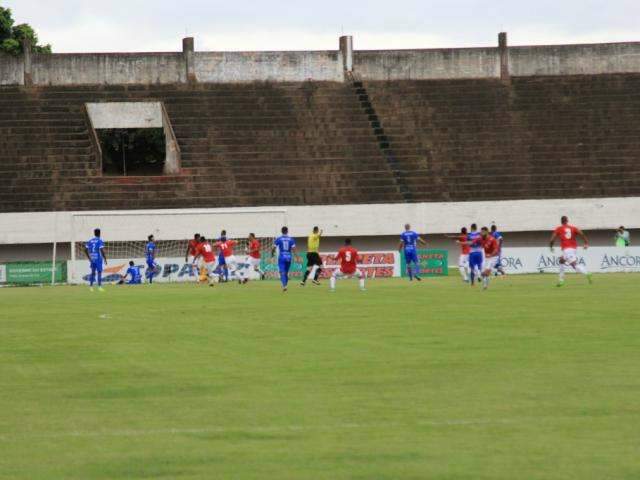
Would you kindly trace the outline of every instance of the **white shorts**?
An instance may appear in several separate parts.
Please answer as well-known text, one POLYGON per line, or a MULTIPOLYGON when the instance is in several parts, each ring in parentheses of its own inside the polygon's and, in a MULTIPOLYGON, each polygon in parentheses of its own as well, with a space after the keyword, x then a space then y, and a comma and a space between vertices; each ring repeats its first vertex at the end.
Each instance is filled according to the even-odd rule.
POLYGON ((485 257, 483 267, 483 271, 489 270, 493 270, 496 266, 498 262, 499 258, 498 256, 495 256, 491 257, 485 257))
POLYGON ((216 261, 208 263, 206 262, 205 261, 204 265, 207 271, 208 276, 211 277, 216 269, 218 265, 216 261))
POLYGON ((247 262, 249 265, 255 269, 255 268, 259 268, 261 264, 261 259, 259 258, 255 258, 250 256, 248 257, 247 258, 247 262))
POLYGON ((469 263, 469 261, 468 254, 461 254, 459 257, 459 267, 468 267, 469 263))
POLYGON ((232 256, 225 257, 225 264, 226 264, 228 268, 236 269, 237 267, 237 263, 238 263, 236 258, 235 255, 230 255, 232 256))
POLYGON ((564 249, 562 252, 562 257, 565 261, 566 263, 571 264, 577 261, 578 260, 577 253, 576 249, 571 248, 569 249, 564 249))
POLYGON ((338 268, 339 269, 335 269, 332 275, 335 278, 352 278, 354 277, 361 278, 363 277, 363 273, 360 269, 356 269, 355 273, 347 274, 343 272, 338 268))

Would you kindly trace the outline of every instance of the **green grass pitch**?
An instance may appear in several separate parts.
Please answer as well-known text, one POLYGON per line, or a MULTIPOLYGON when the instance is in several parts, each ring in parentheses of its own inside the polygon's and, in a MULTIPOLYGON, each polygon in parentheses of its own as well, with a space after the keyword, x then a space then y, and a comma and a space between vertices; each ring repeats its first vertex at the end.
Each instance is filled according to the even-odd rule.
POLYGON ((637 275, 599 275, 590 287, 584 277, 569 276, 565 288, 555 288, 555 276, 539 275, 495 279, 487 292, 471 289, 454 276, 410 284, 401 279, 369 281, 366 292, 358 292, 356 280, 339 282, 337 293, 329 293, 327 286, 299 288, 296 284, 284 295, 275 281, 205 287, 192 285, 108 286, 103 294, 80 287, 0 289, 0 479, 142 479, 386 479, 519 479, 640 479, 640 293, 637 275))

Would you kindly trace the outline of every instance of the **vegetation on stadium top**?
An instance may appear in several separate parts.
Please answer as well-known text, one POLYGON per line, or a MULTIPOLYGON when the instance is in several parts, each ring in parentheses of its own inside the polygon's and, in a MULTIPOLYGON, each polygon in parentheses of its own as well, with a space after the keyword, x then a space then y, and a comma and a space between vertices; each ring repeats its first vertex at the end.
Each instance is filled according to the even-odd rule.
POLYGON ((23 53, 23 41, 28 40, 31 46, 32 53, 51 53, 52 49, 50 44, 42 45, 38 45, 38 37, 35 31, 30 25, 25 23, 16 25, 12 15, 12 11, 8 8, 4 8, 0 6, 0 52, 4 52, 13 55, 19 55, 23 53))

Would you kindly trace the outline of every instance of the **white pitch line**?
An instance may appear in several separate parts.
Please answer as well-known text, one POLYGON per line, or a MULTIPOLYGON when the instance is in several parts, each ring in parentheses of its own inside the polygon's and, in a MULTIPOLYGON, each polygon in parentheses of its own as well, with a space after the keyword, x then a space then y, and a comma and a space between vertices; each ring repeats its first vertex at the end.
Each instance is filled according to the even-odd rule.
POLYGON ((292 432, 335 431, 351 429, 386 428, 409 428, 417 426, 431 426, 435 427, 458 426, 491 425, 498 425, 520 423, 514 420, 504 419, 453 419, 438 421, 420 421, 413 424, 405 424, 393 422, 364 424, 358 423, 346 423, 335 425, 304 426, 300 425, 278 426, 258 426, 216 427, 217 426, 198 428, 171 428, 140 430, 133 429, 88 431, 75 431, 44 433, 20 433, 13 435, 0 435, 0 441, 11 441, 21 438, 52 438, 75 437, 132 437, 162 435, 198 434, 239 432, 250 433, 281 433, 292 432))

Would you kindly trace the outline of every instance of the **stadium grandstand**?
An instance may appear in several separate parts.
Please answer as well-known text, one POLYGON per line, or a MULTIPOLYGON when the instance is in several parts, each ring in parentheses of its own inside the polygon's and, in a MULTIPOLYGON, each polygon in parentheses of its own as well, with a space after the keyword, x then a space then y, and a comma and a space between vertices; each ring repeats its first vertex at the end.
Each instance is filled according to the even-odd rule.
MULTIPOLYGON (((640 43, 508 47, 506 34, 500 34, 497 47, 457 49, 354 51, 352 37, 341 37, 337 51, 281 52, 195 52, 193 38, 184 38, 182 53, 35 54, 26 49, 21 57, 0 56, 0 211, 0 253, 3 261, 50 259, 54 243, 58 261, 72 258, 71 244, 88 234, 74 231, 74 217, 82 212, 161 212, 168 225, 156 226, 157 237, 189 239, 192 231, 172 232, 173 213, 208 210, 205 228, 229 228, 244 237, 261 208, 279 208, 294 235, 307 235, 309 211, 325 226, 326 246, 337 247, 345 234, 358 237, 367 248, 379 249, 395 241, 399 227, 407 220, 426 234, 453 233, 481 213, 482 223, 496 222, 509 233, 511 247, 543 242, 561 204, 592 236, 593 245, 610 245, 611 232, 621 224, 637 228, 638 208, 632 199, 640 195, 639 157, 640 153, 640 43), (146 170, 108 166, 103 131, 154 128, 161 130, 161 158, 146 170), (244 212, 229 224, 214 219, 215 208, 229 220, 233 211, 244 212), (13 226, 16 221, 32 225, 18 234, 13 226)), ((146 238, 150 224, 133 222, 140 226, 110 240, 123 242, 146 238)), ((455 259, 457 247, 439 235, 430 239, 431 246, 444 249, 455 259)), ((257 233, 273 238, 281 216, 277 213, 271 230, 257 233)), ((129 150, 123 142, 116 156, 129 150)))

